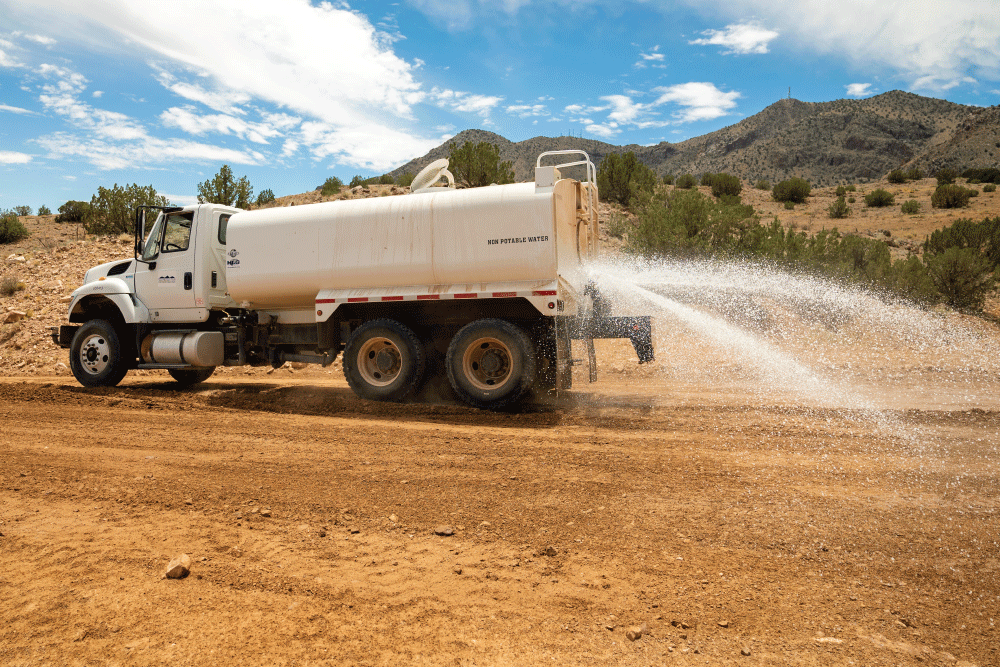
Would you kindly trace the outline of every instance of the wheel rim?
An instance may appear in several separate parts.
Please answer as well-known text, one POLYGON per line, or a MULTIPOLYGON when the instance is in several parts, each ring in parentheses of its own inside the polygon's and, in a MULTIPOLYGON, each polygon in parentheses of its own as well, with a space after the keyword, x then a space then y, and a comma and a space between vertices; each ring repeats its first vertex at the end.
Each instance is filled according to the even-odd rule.
POLYGON ((390 339, 382 337, 376 337, 366 341, 359 351, 357 357, 359 373, 368 384, 380 387, 390 385, 398 378, 402 368, 402 357, 399 347, 390 339))
POLYGON ((494 390, 500 388, 510 379, 513 365, 510 350, 507 345, 495 338, 485 337, 472 342, 466 349, 463 358, 463 369, 465 377, 479 390, 494 390))
POLYGON ((91 375, 99 375, 105 371, 110 365, 111 361, 111 350, 109 342, 104 335, 94 334, 87 337, 82 343, 79 354, 80 366, 84 371, 91 375))

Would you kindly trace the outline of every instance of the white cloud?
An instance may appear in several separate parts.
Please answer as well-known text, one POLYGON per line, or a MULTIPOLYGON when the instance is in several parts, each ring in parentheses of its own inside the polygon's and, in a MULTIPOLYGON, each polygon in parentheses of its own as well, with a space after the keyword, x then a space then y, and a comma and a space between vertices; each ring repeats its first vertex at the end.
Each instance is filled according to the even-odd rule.
POLYGON ((45 36, 34 34, 29 35, 24 35, 25 39, 47 46, 52 45, 56 43, 55 39, 45 36))
POLYGON ((501 103, 504 98, 497 96, 489 96, 434 87, 430 93, 427 99, 440 107, 463 113, 475 113, 487 120, 491 110, 501 103))
MULTIPOLYGON (((276 137, 281 134, 280 130, 265 123, 255 123, 224 114, 206 115, 198 115, 192 107, 172 107, 160 114, 160 119, 166 127, 175 127, 188 133, 200 136, 209 133, 216 133, 228 135, 234 135, 246 140, 261 144, 269 144, 268 139, 276 137)), ((276 114, 280 121, 283 115, 276 114)))
POLYGON ((653 92, 659 93, 659 97, 653 104, 657 106, 669 103, 678 105, 681 109, 675 116, 679 122, 690 122, 714 119, 728 114, 736 105, 736 100, 742 96, 739 92, 724 92, 718 89, 714 84, 706 82, 690 82, 666 87, 653 88, 653 92))
POLYGON ((183 140, 171 139, 162 139, 146 136, 136 141, 122 142, 96 137, 83 138, 69 133, 59 132, 33 140, 47 150, 52 158, 80 157, 103 170, 133 168, 150 164, 174 161, 187 161, 221 162, 233 164, 257 164, 265 161, 264 156, 259 153, 241 151, 183 140))
POLYGON ((0 164, 25 164, 31 162, 33 158, 31 155, 23 153, 11 151, 0 151, 0 164))
POLYGON ((621 130, 615 123, 611 123, 607 124, 590 124, 585 126, 585 130, 589 133, 605 139, 613 137, 621 132, 621 130))
MULTIPOLYGON (((904 5, 854 0, 832 3, 825 0, 730 0, 718 6, 718 11, 738 19, 749 15, 755 16, 781 33, 783 40, 793 42, 804 51, 844 59, 861 68, 886 67, 910 81, 913 88, 931 91, 943 91, 974 78, 1000 80, 1000 61, 996 58, 1000 47, 1000 12, 992 0, 912 0, 904 5)), ((684 0, 696 8, 704 7, 702 0, 684 0)), ((665 0, 655 0, 666 12, 671 7, 665 0)))
POLYGON ((544 104, 527 105, 523 104, 509 105, 504 109, 508 113, 523 118, 548 116, 550 113, 544 104))
POLYGON ((33 114, 35 113, 27 109, 22 108, 8 105, 4 104, 0 104, 0 111, 4 111, 19 114, 33 114))
POLYGON ((718 45, 726 48, 723 54, 763 54, 768 52, 768 43, 780 35, 777 31, 767 29, 755 23, 729 24, 722 30, 708 30, 701 32, 706 38, 689 41, 689 44, 700 45, 718 45))
POLYGON ((870 83, 853 83, 845 86, 847 96, 860 98, 868 96, 872 94, 871 88, 872 84, 870 83))
POLYGON ((92 92, 92 97, 97 98, 103 97, 104 91, 96 90, 92 92))

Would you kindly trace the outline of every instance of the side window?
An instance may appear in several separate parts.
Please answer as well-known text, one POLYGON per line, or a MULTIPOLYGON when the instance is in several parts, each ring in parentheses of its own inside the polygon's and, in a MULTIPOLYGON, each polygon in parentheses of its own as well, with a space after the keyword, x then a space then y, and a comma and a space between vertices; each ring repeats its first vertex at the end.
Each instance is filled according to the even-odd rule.
POLYGON ((218 240, 222 245, 226 245, 226 238, 228 222, 232 214, 222 214, 219 219, 218 230, 218 240))
POLYGON ((162 247, 162 252, 167 253, 185 251, 189 248, 191 234, 192 220, 188 216, 176 215, 171 215, 167 217, 162 247))

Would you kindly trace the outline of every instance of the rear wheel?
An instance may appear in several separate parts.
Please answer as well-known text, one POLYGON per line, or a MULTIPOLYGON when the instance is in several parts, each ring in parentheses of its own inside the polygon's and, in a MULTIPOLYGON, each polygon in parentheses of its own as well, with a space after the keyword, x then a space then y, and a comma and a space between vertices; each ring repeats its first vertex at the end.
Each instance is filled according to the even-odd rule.
POLYGON ((77 330, 71 343, 70 352, 70 367, 77 380, 83 385, 88 387, 115 386, 123 379, 128 370, 128 366, 122 354, 122 348, 117 332, 111 323, 105 320, 96 319, 88 322, 77 330))
POLYGON ((382 319, 366 323, 354 331, 345 347, 343 362, 345 376, 354 393, 362 398, 383 401, 400 401, 412 393, 422 382, 425 368, 425 357, 422 344, 408 327, 394 320, 382 319))
POLYGON ((522 398, 532 387, 536 374, 535 349, 527 335, 516 325, 500 319, 481 319, 468 324, 457 333, 450 343, 446 358, 447 374, 453 389, 464 402, 479 408, 497 409, 514 403, 522 398))
POLYGON ((203 367, 205 368, 183 369, 168 369, 168 372, 174 380, 183 386, 189 386, 200 383, 208 379, 214 373, 215 367, 203 367))

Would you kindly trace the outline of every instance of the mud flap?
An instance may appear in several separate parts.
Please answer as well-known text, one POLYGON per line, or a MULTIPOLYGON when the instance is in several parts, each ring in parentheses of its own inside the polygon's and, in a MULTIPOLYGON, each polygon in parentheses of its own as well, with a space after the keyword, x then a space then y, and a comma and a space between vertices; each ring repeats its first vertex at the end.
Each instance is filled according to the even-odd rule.
POLYGON ((571 325, 567 318, 555 317, 556 356, 556 381, 555 386, 557 395, 560 390, 568 390, 572 388, 572 370, 571 325))
POLYGON ((655 357, 651 334, 651 318, 647 316, 638 316, 634 317, 594 317, 589 320, 582 337, 589 339, 591 347, 593 339, 602 338, 628 338, 634 347, 640 364, 654 361, 655 357))

